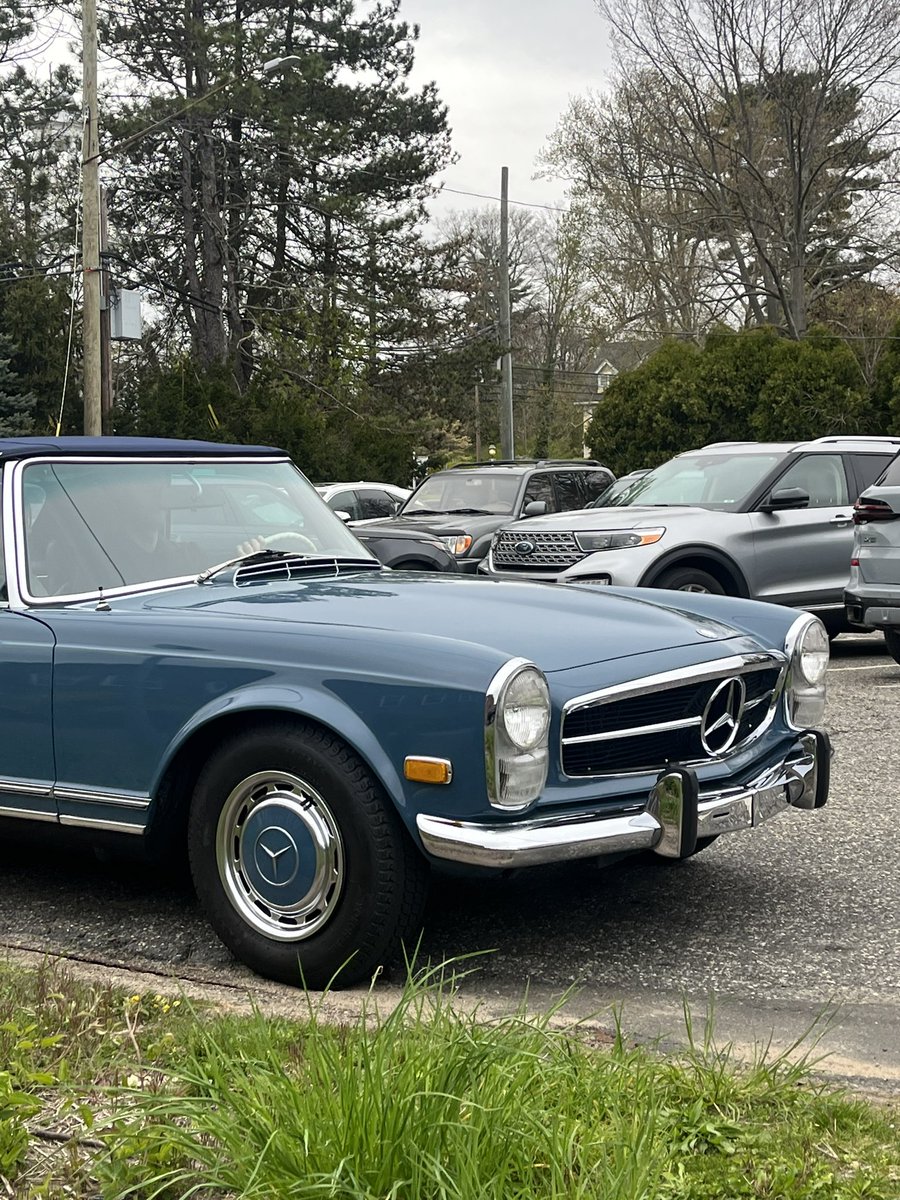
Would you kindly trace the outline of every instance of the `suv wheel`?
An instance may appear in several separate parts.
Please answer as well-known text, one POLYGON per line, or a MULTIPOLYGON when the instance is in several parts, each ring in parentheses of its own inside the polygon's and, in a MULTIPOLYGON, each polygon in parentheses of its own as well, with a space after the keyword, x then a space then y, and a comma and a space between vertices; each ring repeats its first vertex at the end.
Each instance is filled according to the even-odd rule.
POLYGON ((711 575, 701 570, 687 567, 674 567, 664 572, 655 579, 652 586, 658 588, 698 593, 705 593, 721 595, 726 593, 723 586, 711 575))

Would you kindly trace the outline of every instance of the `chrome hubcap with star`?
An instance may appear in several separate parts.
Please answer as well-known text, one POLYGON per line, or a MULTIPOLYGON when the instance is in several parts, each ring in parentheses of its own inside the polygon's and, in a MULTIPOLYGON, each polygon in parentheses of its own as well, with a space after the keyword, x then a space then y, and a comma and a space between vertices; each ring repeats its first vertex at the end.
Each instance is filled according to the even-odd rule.
POLYGON ((327 802, 308 783, 288 773, 267 770, 244 779, 224 802, 217 827, 216 852, 220 879, 231 903, 251 926, 268 937, 282 941, 299 941, 312 935, 328 921, 341 893, 344 877, 344 852, 339 829, 327 802))

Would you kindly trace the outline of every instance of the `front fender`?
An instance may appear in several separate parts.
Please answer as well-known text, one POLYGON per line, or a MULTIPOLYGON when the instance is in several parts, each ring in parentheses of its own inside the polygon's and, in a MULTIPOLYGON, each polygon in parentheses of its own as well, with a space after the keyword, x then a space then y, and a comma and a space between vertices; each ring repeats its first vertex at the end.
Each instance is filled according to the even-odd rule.
POLYGON ((179 751, 196 735, 222 718, 266 712, 274 712, 304 718, 326 727, 343 740, 360 756, 375 775, 402 814, 407 806, 403 780, 370 726, 340 698, 322 688, 266 684, 261 686, 252 686, 216 698, 195 713, 182 726, 166 748, 153 783, 151 795, 158 795, 161 782, 179 751))

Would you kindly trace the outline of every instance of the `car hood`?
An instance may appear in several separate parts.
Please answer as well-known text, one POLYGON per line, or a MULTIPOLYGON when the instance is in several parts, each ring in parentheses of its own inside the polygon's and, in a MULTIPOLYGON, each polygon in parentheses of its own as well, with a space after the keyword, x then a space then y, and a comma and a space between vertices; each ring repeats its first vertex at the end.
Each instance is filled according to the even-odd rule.
POLYGON ((616 506, 570 511, 504 524, 504 529, 526 530, 535 529, 576 531, 583 530, 644 528, 661 524, 670 525, 675 522, 695 522, 709 518, 710 512, 719 511, 696 506, 691 507, 674 505, 636 506, 616 506))
POLYGON ((363 524, 359 528, 367 530, 378 529, 384 532, 393 532, 399 530, 412 530, 420 532, 427 532, 437 537, 464 533, 476 538, 512 521, 510 514, 442 514, 417 516, 412 514, 408 516, 402 515, 386 520, 363 524))
POLYGON ((134 606, 149 612, 195 612, 198 619, 227 618, 243 623, 279 623, 288 636, 292 630, 310 632, 313 627, 338 627, 455 639, 537 662, 546 671, 566 670, 575 666, 696 645, 714 646, 715 642, 747 634, 711 616, 699 617, 653 596, 647 598, 583 588, 517 581, 508 582, 459 576, 384 574, 237 587, 229 582, 186 587, 109 601, 117 609, 134 606))

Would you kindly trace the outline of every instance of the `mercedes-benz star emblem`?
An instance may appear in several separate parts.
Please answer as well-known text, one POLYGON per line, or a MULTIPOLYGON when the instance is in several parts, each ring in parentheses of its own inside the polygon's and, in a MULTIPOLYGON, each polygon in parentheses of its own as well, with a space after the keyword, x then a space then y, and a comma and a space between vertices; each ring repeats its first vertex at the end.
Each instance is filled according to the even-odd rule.
POLYGON ((515 552, 519 555, 525 556, 529 555, 533 552, 535 547, 533 542, 525 540, 518 542, 515 546, 515 552))
POLYGON ((279 826, 270 826, 261 833, 256 844, 256 863, 260 874, 266 882, 274 886, 283 886, 292 881, 298 870, 298 859, 296 843, 289 833, 279 826))
POLYGON ((720 756, 732 747, 738 736, 746 700, 746 685, 741 677, 733 677, 718 684, 705 707, 700 721, 700 733, 701 743, 705 751, 712 756, 720 756))

